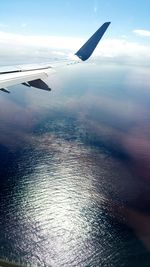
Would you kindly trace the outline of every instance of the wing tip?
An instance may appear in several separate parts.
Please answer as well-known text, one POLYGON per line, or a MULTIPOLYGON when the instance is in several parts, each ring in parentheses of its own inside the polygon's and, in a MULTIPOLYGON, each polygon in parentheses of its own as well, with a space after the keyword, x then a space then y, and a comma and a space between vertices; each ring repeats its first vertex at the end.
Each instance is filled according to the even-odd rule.
POLYGON ((110 21, 108 22, 106 22, 102 24, 102 25, 88 40, 75 54, 77 56, 83 61, 86 61, 92 54, 99 42, 103 36, 107 29, 111 23, 110 21))
POLYGON ((105 24, 109 24, 107 25, 111 24, 111 21, 103 23, 105 24))

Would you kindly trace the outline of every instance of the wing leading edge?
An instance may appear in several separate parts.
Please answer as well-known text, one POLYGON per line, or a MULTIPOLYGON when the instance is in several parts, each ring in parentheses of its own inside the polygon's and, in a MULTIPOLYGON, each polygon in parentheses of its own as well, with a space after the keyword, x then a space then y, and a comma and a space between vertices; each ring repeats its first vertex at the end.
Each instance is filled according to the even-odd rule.
MULTIPOLYGON (((48 91, 50 91, 51 90, 44 80, 46 79, 51 72, 53 72, 52 66, 41 67, 40 64, 39 66, 35 68, 31 67, 17 68, 15 66, 9 70, 0 71, 0 90, 6 93, 10 93, 7 89, 7 87, 19 84, 22 84, 29 87, 33 87, 48 91)), ((75 54, 77 56, 83 61, 87 60, 92 54, 110 24, 110 22, 105 22, 90 38, 75 54)), ((56 68, 55 63, 54 66, 56 68)))

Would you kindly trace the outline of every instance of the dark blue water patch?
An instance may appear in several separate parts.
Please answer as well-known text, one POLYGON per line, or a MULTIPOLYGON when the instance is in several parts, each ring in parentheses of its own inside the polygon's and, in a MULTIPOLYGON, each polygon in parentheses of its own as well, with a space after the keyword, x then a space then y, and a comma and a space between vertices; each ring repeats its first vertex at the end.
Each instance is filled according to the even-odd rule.
MULTIPOLYGON (((129 157, 125 150, 122 148, 118 141, 114 140, 112 139, 114 138, 108 138, 107 136, 103 136, 99 131, 99 133, 95 132, 91 127, 91 130, 87 124, 86 126, 86 121, 82 121, 78 119, 78 115, 77 117, 76 114, 70 116, 67 112, 63 111, 61 111, 53 114, 53 116, 49 115, 48 115, 38 123, 34 129, 33 133, 38 136, 43 135, 47 133, 52 134, 57 138, 60 138, 67 141, 75 141, 82 144, 86 145, 88 147, 92 147, 98 149, 106 154, 106 156, 112 155, 120 160, 125 160, 125 161, 129 159, 129 157)), ((97 125, 101 125, 100 121, 99 122, 98 120, 97 125)), ((120 130, 119 129, 116 125, 116 130, 120 130)), ((92 120, 93 122, 94 120, 95 116, 92 120)), ((101 124, 104 126, 105 126, 105 124, 101 124)))
POLYGON ((16 167, 16 171, 18 168, 17 163, 17 159, 18 159, 20 155, 19 151, 12 152, 11 149, 10 149, 5 146, 0 145, 0 175, 1 187, 3 182, 8 181, 11 183, 13 181, 8 179, 15 174, 15 168, 13 167, 16 167))

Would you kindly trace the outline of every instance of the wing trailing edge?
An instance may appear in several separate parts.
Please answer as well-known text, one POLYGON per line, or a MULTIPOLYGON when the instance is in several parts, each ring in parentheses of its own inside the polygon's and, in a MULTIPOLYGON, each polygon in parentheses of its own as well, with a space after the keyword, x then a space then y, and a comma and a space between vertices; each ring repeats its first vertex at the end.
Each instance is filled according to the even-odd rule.
POLYGON ((107 29, 111 22, 105 22, 88 40, 75 54, 77 56, 83 61, 87 60, 90 57, 97 46, 102 37, 107 29))

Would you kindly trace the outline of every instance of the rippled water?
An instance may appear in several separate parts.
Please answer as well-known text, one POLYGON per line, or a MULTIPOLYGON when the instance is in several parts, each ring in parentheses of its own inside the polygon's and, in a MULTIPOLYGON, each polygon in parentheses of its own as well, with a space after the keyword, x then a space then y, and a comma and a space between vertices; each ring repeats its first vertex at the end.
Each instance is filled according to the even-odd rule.
MULTIPOLYGON (((150 256, 147 243, 143 239, 140 234, 143 228, 142 224, 143 220, 138 216, 145 208, 148 213, 149 182, 146 177, 136 170, 136 157, 133 157, 133 152, 129 137, 133 135, 132 131, 138 121, 135 110, 135 100, 130 106, 130 101, 126 102, 127 112, 121 99, 128 99, 128 89, 131 84, 131 80, 129 85, 123 82, 129 70, 121 71, 113 68, 109 69, 109 77, 117 76, 109 82, 103 75, 106 71, 105 67, 100 77, 98 68, 92 66, 88 73, 97 71, 94 77, 94 88, 90 76, 88 81, 84 83, 80 76, 85 75, 82 68, 79 72, 72 71, 69 75, 78 75, 78 81, 71 88, 64 83, 60 87, 64 90, 55 92, 47 102, 46 96, 41 110, 40 100, 42 96, 30 95, 28 99, 26 94, 25 103, 20 99, 13 99, 14 95, 8 100, 28 109, 27 101, 32 98, 33 109, 28 120, 24 126, 16 116, 16 111, 14 106, 11 111, 15 114, 14 118, 15 122, 13 127, 7 117, 2 120, 1 148, 0 153, 1 162, 0 169, 1 185, 0 196, 0 257, 12 260, 44 266, 82 266, 86 267, 109 266, 123 266, 127 267, 140 266, 147 266, 150 262, 150 256), (42 117, 37 119, 37 110, 43 113, 42 117), (7 131, 11 125, 12 132, 7 131), (108 94, 104 93, 108 86, 108 94), (117 89, 122 90, 122 95, 117 89), (122 115, 118 111, 122 109, 122 115), (99 89, 100 80, 102 85, 99 89)), ((70 81, 75 82, 72 76, 70 81)), ((142 136, 140 140, 146 140, 142 136)), ((66 83, 69 84, 69 77, 66 83)))

